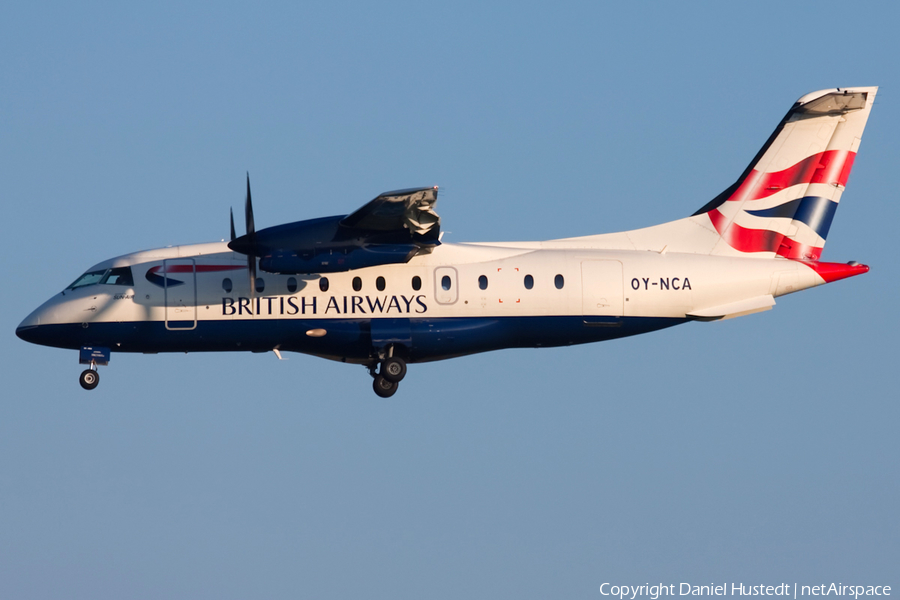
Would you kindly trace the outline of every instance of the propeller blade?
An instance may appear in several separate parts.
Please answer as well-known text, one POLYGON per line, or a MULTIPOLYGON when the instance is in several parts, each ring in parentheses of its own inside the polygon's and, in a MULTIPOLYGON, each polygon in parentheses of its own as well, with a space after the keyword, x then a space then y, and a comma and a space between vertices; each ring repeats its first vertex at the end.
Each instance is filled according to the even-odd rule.
MULTIPOLYGON (((255 235, 255 225, 252 204, 249 176, 249 171, 247 174, 247 191, 245 209, 245 214, 246 230, 247 236, 253 238, 255 235)), ((250 297, 253 298, 255 293, 255 288, 257 276, 257 260, 256 256, 248 254, 248 270, 250 289, 250 297)))
POLYGON ((250 236, 255 233, 255 226, 252 206, 250 186, 249 173, 247 173, 247 190, 245 210, 246 232, 250 236))
POLYGON ((234 241, 236 238, 235 226, 234 224, 233 209, 230 209, 230 231, 231 241, 234 241))

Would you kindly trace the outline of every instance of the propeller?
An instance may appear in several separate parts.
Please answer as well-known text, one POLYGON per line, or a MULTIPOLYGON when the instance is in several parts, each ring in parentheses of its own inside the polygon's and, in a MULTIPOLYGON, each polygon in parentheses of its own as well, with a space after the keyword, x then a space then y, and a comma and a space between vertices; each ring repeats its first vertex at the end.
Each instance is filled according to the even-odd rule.
POLYGON ((245 213, 246 231, 245 235, 238 237, 235 230, 233 210, 230 211, 230 230, 231 240, 227 245, 233 251, 247 256, 248 272, 250 289, 249 296, 253 298, 257 276, 257 263, 259 251, 253 213, 249 173, 247 173, 247 191, 245 207, 245 213))
MULTIPOLYGON (((255 235, 255 226, 252 205, 249 173, 247 173, 247 190, 245 210, 246 234, 250 242, 254 241, 255 235)), ((255 284, 257 277, 257 258, 250 254, 247 255, 250 290, 250 297, 254 297, 255 288, 255 284)), ((232 215, 232 235, 234 235, 233 220, 232 215)))
POLYGON ((251 236, 255 233, 255 228, 250 189, 249 173, 247 173, 247 192, 245 210, 245 215, 247 234, 251 236))

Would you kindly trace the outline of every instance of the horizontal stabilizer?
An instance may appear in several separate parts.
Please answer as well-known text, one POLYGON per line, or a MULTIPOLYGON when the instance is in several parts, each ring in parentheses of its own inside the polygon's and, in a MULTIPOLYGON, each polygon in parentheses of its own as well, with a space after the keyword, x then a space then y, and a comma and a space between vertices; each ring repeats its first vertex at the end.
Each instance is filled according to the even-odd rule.
POLYGON ((694 311, 686 315, 689 318, 702 321, 711 321, 728 319, 769 310, 775 305, 775 301, 772 295, 764 295, 724 305, 694 311))

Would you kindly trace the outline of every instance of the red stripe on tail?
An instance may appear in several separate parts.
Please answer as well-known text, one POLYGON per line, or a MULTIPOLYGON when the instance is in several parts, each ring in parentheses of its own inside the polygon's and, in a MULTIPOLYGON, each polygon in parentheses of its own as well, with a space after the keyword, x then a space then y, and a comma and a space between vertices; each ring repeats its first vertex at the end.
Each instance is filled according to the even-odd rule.
POLYGON ((775 252, 780 256, 787 258, 803 260, 817 260, 821 255, 823 248, 801 244, 778 232, 769 230, 745 228, 735 223, 727 224, 727 218, 716 208, 707 213, 718 234, 733 248, 742 252, 775 252))
POLYGON ((857 153, 844 150, 832 150, 819 153, 809 157, 782 171, 767 173, 752 170, 727 201, 755 200, 765 198, 789 187, 800 184, 822 183, 846 186, 857 153))

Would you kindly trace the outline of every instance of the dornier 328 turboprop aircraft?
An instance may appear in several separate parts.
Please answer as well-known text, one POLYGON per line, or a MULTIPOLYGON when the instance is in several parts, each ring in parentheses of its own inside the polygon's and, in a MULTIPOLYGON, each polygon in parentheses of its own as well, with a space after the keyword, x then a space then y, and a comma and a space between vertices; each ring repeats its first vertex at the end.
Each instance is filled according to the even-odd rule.
POLYGON ((21 339, 38 344, 80 350, 82 388, 93 389, 99 382, 97 366, 108 364, 111 352, 275 351, 294 351, 368 367, 378 396, 391 397, 406 374, 406 365, 513 347, 550 347, 601 341, 652 331, 693 320, 714 321, 771 309, 775 297, 867 272, 864 264, 820 262, 827 234, 852 167, 877 87, 827 89, 803 96, 791 108, 739 180, 688 218, 634 231, 538 242, 441 244, 436 186, 384 193, 350 215, 314 219, 255 230, 248 177, 244 236, 236 237, 232 215, 230 242, 197 244, 143 251, 100 262, 29 315, 15 331, 21 339))

